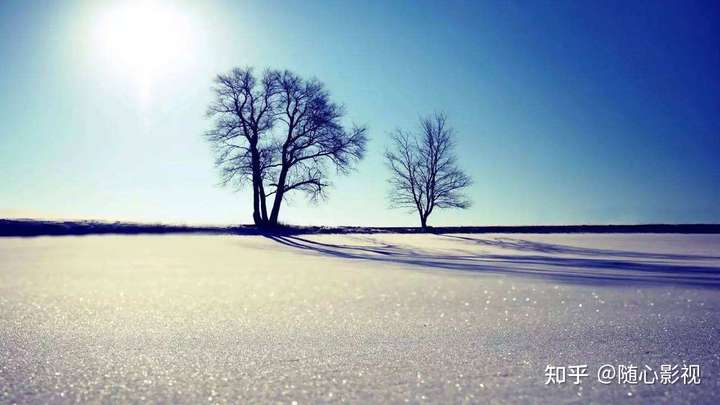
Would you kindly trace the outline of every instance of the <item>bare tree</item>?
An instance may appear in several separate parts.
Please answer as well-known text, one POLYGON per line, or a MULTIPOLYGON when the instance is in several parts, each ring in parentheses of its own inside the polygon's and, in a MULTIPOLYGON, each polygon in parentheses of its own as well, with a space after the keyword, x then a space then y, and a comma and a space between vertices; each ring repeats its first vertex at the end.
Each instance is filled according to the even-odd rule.
POLYGON ((216 164, 221 169, 222 184, 242 186, 249 181, 253 189, 253 217, 257 226, 276 226, 278 222, 281 205, 290 191, 297 190, 306 192, 313 201, 323 197, 329 184, 329 170, 334 167, 338 173, 347 173, 364 154, 367 140, 365 127, 355 126, 347 130, 342 123, 345 113, 341 106, 332 102, 323 84, 315 79, 306 80, 289 71, 266 70, 260 79, 255 78, 252 69, 247 68, 220 75, 215 79, 215 98, 208 111, 208 116, 214 120, 214 126, 206 135, 216 154, 216 164), (273 202, 269 213, 266 199, 272 196, 273 202))
POLYGON ((419 131, 412 133, 398 129, 392 135, 391 147, 385 151, 386 162, 391 171, 389 182, 391 186, 389 197, 392 206, 396 208, 410 208, 418 213, 422 228, 427 228, 427 219, 435 208, 468 208, 471 204, 467 197, 461 192, 471 184, 473 180, 458 168, 454 152, 453 131, 447 124, 447 116, 440 112, 420 120, 419 131))

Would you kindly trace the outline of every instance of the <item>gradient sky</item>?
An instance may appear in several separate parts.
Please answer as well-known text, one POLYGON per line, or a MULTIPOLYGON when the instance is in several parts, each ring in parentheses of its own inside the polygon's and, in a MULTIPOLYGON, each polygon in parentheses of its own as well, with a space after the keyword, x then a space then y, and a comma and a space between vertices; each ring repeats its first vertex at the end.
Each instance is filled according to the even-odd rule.
POLYGON ((201 134, 211 125, 204 117, 213 76, 236 66, 287 68, 324 81, 335 99, 347 105, 348 122, 367 123, 371 140, 367 157, 353 174, 336 180, 328 201, 312 206, 299 194, 284 206, 280 220, 298 224, 417 225, 416 215, 388 208, 382 151, 393 128, 414 126, 420 114, 445 110, 457 132, 459 163, 476 181, 469 193, 475 205, 469 210, 433 213, 431 225, 720 222, 720 12, 716 2, 656 1, 580 1, 426 2, 340 1, 158 2, 150 8, 172 16, 175 25, 143 44, 144 53, 117 47, 118 27, 130 37, 120 44, 131 44, 138 27, 126 20, 108 21, 108 15, 125 7, 117 2, 3 1, 0 5, 0 216, 81 218, 198 223, 251 223, 250 189, 236 193, 219 187, 211 152, 201 134))

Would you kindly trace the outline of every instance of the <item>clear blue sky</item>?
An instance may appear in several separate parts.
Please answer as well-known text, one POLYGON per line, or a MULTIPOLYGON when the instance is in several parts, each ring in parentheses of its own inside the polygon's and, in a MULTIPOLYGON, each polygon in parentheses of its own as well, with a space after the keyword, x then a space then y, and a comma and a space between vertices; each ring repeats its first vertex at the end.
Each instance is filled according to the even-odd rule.
POLYGON ((4 1, 0 4, 0 216, 37 216, 201 223, 251 222, 250 193, 219 188, 210 150, 201 135, 210 125, 204 117, 212 76, 236 66, 287 68, 323 80, 336 100, 346 104, 349 121, 368 124, 371 141, 366 159, 351 176, 337 179, 328 201, 312 206, 299 194, 283 209, 281 220, 305 224, 416 225, 415 215, 389 209, 385 199, 387 174, 381 156, 391 129, 414 125, 419 115, 445 110, 456 130, 461 165, 474 179, 471 210, 435 213, 430 221, 433 225, 720 222, 720 12, 716 2, 658 1, 575 1, 429 2, 339 1, 159 2, 130 9, 116 2, 4 1))

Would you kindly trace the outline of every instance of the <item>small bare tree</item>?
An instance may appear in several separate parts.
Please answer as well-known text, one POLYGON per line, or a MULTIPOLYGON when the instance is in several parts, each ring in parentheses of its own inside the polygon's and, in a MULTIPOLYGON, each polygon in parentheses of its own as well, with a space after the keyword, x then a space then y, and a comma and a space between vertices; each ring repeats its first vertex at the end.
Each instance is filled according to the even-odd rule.
POLYGON ((419 131, 412 133, 398 129, 392 135, 391 146, 385 152, 386 162, 391 171, 389 200, 394 208, 410 208, 418 213, 422 229, 427 228, 427 219, 435 208, 468 208, 471 204, 467 197, 461 192, 471 184, 473 180, 458 168, 454 152, 453 131, 447 124, 447 116, 441 112, 420 120, 419 131))
POLYGON ((345 113, 341 106, 332 102, 323 84, 315 79, 306 80, 290 71, 266 70, 258 80, 250 68, 235 68, 230 73, 217 76, 214 89, 215 98, 208 110, 208 116, 214 120, 214 126, 206 135, 216 154, 216 165, 221 169, 222 185, 234 184, 240 187, 250 181, 253 189, 253 218, 257 226, 276 226, 278 222, 281 204, 289 192, 296 190, 305 192, 314 200, 323 197, 329 184, 329 169, 334 167, 339 173, 347 173, 364 154, 367 140, 365 127, 355 126, 347 130, 342 123, 345 113), (269 212, 266 199, 272 196, 274 201, 269 212))

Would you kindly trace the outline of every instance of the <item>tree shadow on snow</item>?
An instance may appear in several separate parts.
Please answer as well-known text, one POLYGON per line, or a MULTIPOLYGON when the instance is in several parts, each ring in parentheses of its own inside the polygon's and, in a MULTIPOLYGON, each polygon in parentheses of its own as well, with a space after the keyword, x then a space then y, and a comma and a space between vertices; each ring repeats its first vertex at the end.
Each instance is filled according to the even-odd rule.
POLYGON ((341 258, 429 268, 440 270, 449 270, 481 274, 501 274, 540 278, 570 283, 600 285, 690 285, 698 287, 720 288, 720 257, 682 254, 669 254, 597 249, 544 243, 519 239, 500 238, 480 239, 450 235, 436 235, 441 238, 452 238, 462 242, 516 251, 511 254, 488 254, 481 252, 469 254, 466 250, 454 254, 434 253, 430 251, 413 249, 399 245, 374 242, 369 245, 352 245, 321 242, 298 236, 265 235, 270 239, 282 245, 303 250, 308 253, 341 258))
POLYGON ((652 259, 669 260, 720 260, 720 256, 712 256, 642 252, 581 247, 524 240, 515 238, 506 238, 480 239, 471 237, 454 235, 443 235, 444 237, 451 238, 483 246, 550 254, 566 254, 590 256, 614 256, 626 258, 652 259))

